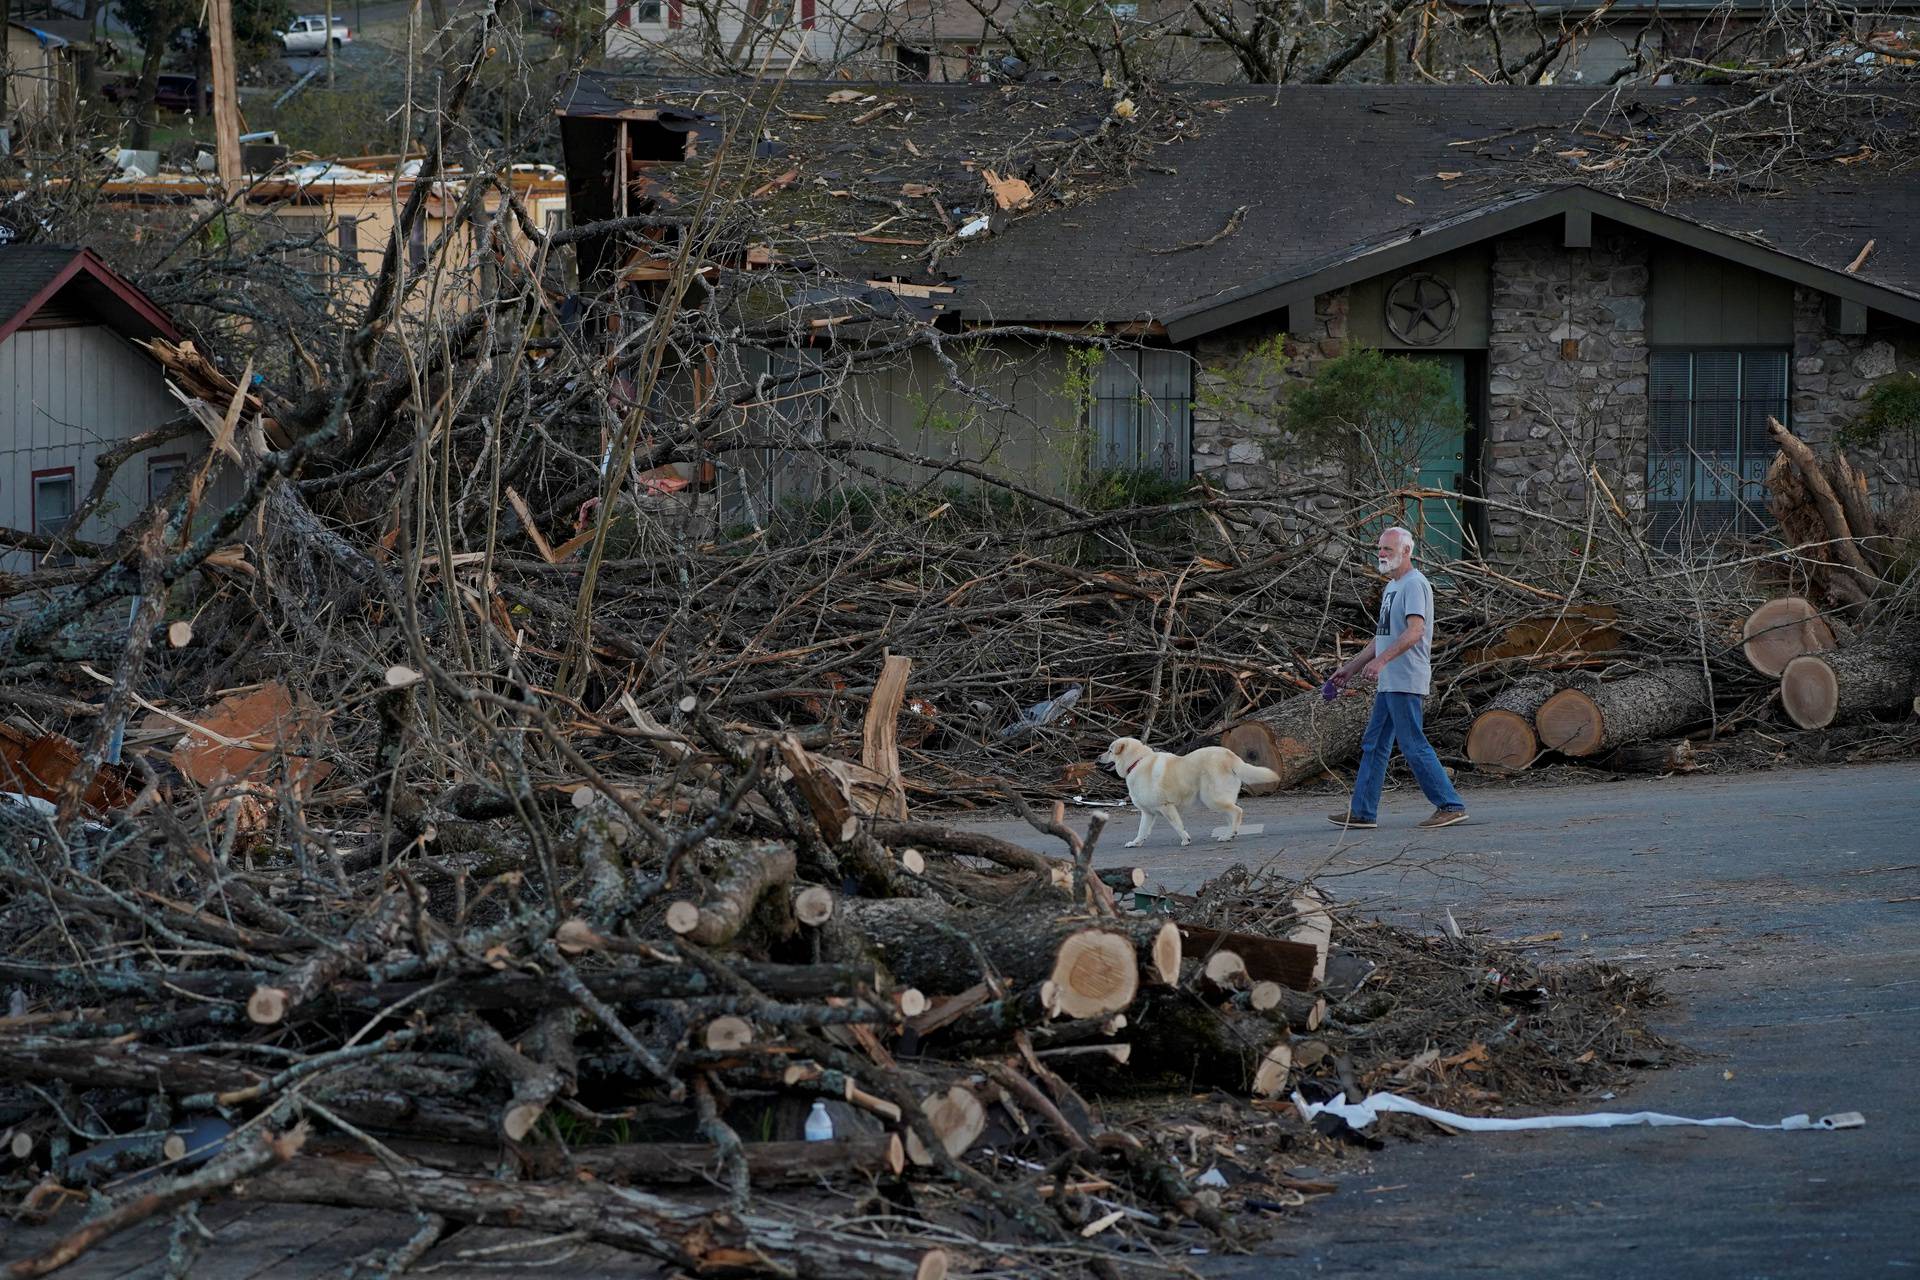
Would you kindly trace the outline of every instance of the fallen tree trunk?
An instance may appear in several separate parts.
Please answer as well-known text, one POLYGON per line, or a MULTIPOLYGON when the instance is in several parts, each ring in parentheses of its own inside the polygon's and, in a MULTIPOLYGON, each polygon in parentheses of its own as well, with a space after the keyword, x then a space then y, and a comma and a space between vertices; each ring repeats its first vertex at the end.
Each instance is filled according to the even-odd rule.
POLYGON ((871 950, 900 983, 934 994, 952 994, 980 980, 983 959, 1008 984, 1023 988, 1049 979, 1057 985, 1059 1007, 1066 1016, 1081 1017, 1121 1009, 1131 1002, 1141 977, 1162 985, 1177 981, 1182 947, 1178 928, 1170 922, 1141 919, 1036 918, 1033 912, 958 913, 926 899, 847 899, 824 930, 830 951, 845 955, 871 950))
POLYGON ((1748 616, 1742 628, 1743 653, 1754 670, 1769 677, 1778 678, 1793 659, 1807 653, 1826 652, 1836 647, 1834 633, 1815 606, 1801 596, 1784 596, 1763 603, 1748 616))
POLYGON ((1315 940, 1286 940, 1236 932, 1222 931, 1199 925, 1179 924, 1177 929, 1188 953, 1202 959, 1217 948, 1229 949, 1239 956, 1249 977, 1258 981, 1271 981, 1295 990, 1310 991, 1324 973, 1325 949, 1315 940))
POLYGON ((1486 708, 1472 722, 1466 740, 1466 756, 1477 768, 1519 771, 1528 768, 1540 753, 1540 743, 1535 731, 1534 718, 1542 704, 1558 690, 1553 680, 1533 675, 1514 683, 1490 700, 1486 708))
POLYGON ((1352 691, 1327 702, 1316 692, 1301 693, 1226 729, 1218 741, 1246 761, 1279 774, 1278 783, 1249 785, 1244 788, 1248 794, 1260 795, 1298 784, 1357 758, 1371 710, 1371 698, 1361 691, 1352 691))
POLYGON ((1704 671, 1694 666, 1672 666, 1618 680, 1592 683, 1583 688, 1565 688, 1546 700, 1535 715, 1535 729, 1543 748, 1577 758, 1589 756, 1606 749, 1651 738, 1673 735, 1712 715, 1709 688, 1704 671))
POLYGON ((1781 677, 1781 702, 1791 720, 1802 729, 1825 728, 1842 715, 1900 707, 1914 697, 1920 681, 1912 651, 1865 646, 1798 656, 1788 663, 1781 677))
POLYGON ((1284 1014, 1214 1008, 1187 990, 1155 992, 1130 1015, 1128 1034, 1134 1049, 1128 1065, 1144 1079, 1157 1074, 1181 1079, 1184 1087, 1210 1084, 1238 1093, 1271 1098, 1283 1090, 1292 1066, 1291 1038, 1284 1014))

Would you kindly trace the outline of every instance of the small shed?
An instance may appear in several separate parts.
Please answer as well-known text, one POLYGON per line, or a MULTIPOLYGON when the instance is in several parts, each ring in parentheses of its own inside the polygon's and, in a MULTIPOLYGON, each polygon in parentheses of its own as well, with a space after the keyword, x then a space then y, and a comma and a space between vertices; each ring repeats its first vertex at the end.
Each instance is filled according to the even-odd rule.
MULTIPOLYGON (((32 244, 0 246, 0 525, 46 537, 111 538, 170 485, 183 467, 206 452, 206 440, 189 436, 147 451, 120 466, 105 500, 80 530, 67 527, 93 482, 96 459, 114 445, 179 419, 184 409, 168 390, 163 366, 138 342, 156 338, 179 339, 174 323, 149 299, 88 249, 32 244)), ((28 573, 44 556, 22 551, 0 553, 0 570, 28 573)))

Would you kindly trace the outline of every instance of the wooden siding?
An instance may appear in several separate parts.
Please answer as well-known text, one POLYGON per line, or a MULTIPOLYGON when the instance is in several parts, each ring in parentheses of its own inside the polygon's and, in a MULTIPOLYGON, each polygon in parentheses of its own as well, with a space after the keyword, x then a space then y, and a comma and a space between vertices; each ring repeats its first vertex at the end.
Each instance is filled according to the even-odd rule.
POLYGON ((1490 329, 1489 281, 1491 271, 1492 245, 1481 243, 1439 256, 1403 270, 1359 282, 1350 288, 1348 322, 1350 339, 1359 346, 1385 350, 1486 350, 1490 329), (1461 314, 1450 336, 1432 345, 1411 346, 1393 335, 1386 322, 1385 302, 1388 289, 1406 274, 1430 274, 1450 284, 1458 296, 1461 314))
POLYGON ((1650 347, 1792 347, 1794 339, 1793 288, 1791 282, 1677 245, 1655 241, 1650 252, 1646 331, 1650 347))
MULTIPOLYGON (((33 474, 72 466, 77 506, 94 482, 96 457, 115 443, 177 419, 184 411, 168 392, 157 364, 108 327, 91 326, 18 331, 0 345, 0 524, 31 532, 33 527, 33 474)), ((205 442, 189 435, 129 460, 120 467, 103 508, 77 533, 86 540, 108 539, 147 506, 147 468, 149 455, 201 457, 205 442)), ((29 572, 36 557, 22 551, 0 555, 0 571, 29 572)))

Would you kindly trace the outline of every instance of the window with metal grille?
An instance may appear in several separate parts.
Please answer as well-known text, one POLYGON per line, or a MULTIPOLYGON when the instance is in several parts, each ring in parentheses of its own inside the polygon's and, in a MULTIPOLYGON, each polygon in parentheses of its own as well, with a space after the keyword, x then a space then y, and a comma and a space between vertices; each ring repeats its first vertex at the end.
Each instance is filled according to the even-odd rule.
POLYGON ((1647 465, 1647 499, 1654 539, 1666 544, 1701 535, 1757 533, 1766 526, 1763 475, 1776 450, 1768 437, 1767 418, 1788 422, 1788 353, 1780 350, 1667 350, 1650 353, 1651 400, 1647 465))
POLYGON ((1109 352, 1095 377, 1091 409, 1094 440, 1093 468, 1097 471, 1153 471, 1169 479, 1186 479, 1190 473, 1191 444, 1192 361, 1186 353, 1175 350, 1145 349, 1109 352))

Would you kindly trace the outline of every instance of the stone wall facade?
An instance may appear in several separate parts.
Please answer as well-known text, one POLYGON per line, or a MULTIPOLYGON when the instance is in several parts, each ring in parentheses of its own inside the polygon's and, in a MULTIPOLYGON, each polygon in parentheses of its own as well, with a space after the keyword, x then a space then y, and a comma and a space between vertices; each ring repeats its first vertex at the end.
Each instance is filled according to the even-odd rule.
MULTIPOLYGON (((1489 287, 1490 326, 1480 469, 1489 556, 1502 560, 1572 545, 1589 512, 1595 473, 1606 487, 1599 497, 1637 517, 1646 507, 1647 442, 1650 418, 1648 319, 1650 241, 1636 232, 1597 226, 1591 248, 1564 248, 1555 225, 1504 236, 1494 246, 1489 287)), ((1348 295, 1343 289, 1319 297, 1311 326, 1282 339, 1277 323, 1247 323, 1195 341, 1193 471, 1226 492, 1247 492, 1318 477, 1338 478, 1337 464, 1306 457, 1283 430, 1285 391, 1348 346, 1348 295)), ((1868 335, 1835 333, 1825 296, 1802 287, 1796 291, 1791 411, 1795 430, 1811 441, 1824 441, 1857 413, 1869 389, 1889 377, 1920 372, 1920 327, 1876 317, 1868 335)), ((1877 496, 1920 487, 1920 428, 1850 452, 1866 467, 1877 496)), ((1338 499, 1300 499, 1294 515, 1271 516, 1286 533, 1304 533, 1314 506, 1333 509, 1338 499)))
MULTIPOLYGON (((1313 477, 1337 480, 1340 468, 1330 461, 1305 458, 1281 427, 1287 388, 1311 376, 1318 365, 1347 349, 1348 296, 1342 289, 1317 298, 1313 323, 1297 333, 1284 333, 1277 322, 1253 322, 1207 335, 1196 341, 1192 421, 1194 475, 1229 493, 1268 489, 1313 477)), ((1330 510, 1340 505, 1331 495, 1301 500, 1293 512, 1267 516, 1261 523, 1279 525, 1275 532, 1284 536, 1302 533, 1308 524, 1307 512, 1317 507, 1330 510)))
POLYGON ((1564 528, 1526 519, 1523 511, 1580 521, 1587 512, 1594 468, 1619 502, 1632 511, 1643 506, 1648 412, 1648 352, 1645 336, 1648 244, 1626 232, 1596 233, 1591 249, 1565 248, 1547 228, 1500 239, 1495 248, 1490 295, 1489 379, 1482 463, 1483 492, 1489 501, 1487 527, 1490 553, 1507 556, 1543 541, 1564 540, 1564 528))
MULTIPOLYGON (((1920 326, 1899 323, 1871 324, 1866 335, 1844 335, 1835 331, 1827 297, 1802 286, 1795 291, 1794 318, 1795 337, 1791 406, 1794 432, 1813 443, 1828 441, 1857 414, 1871 389, 1891 377, 1920 375, 1920 326)), ((1866 472, 1872 492, 1883 500, 1897 490, 1920 489, 1920 429, 1892 433, 1874 445, 1848 444, 1848 456, 1866 472)))

